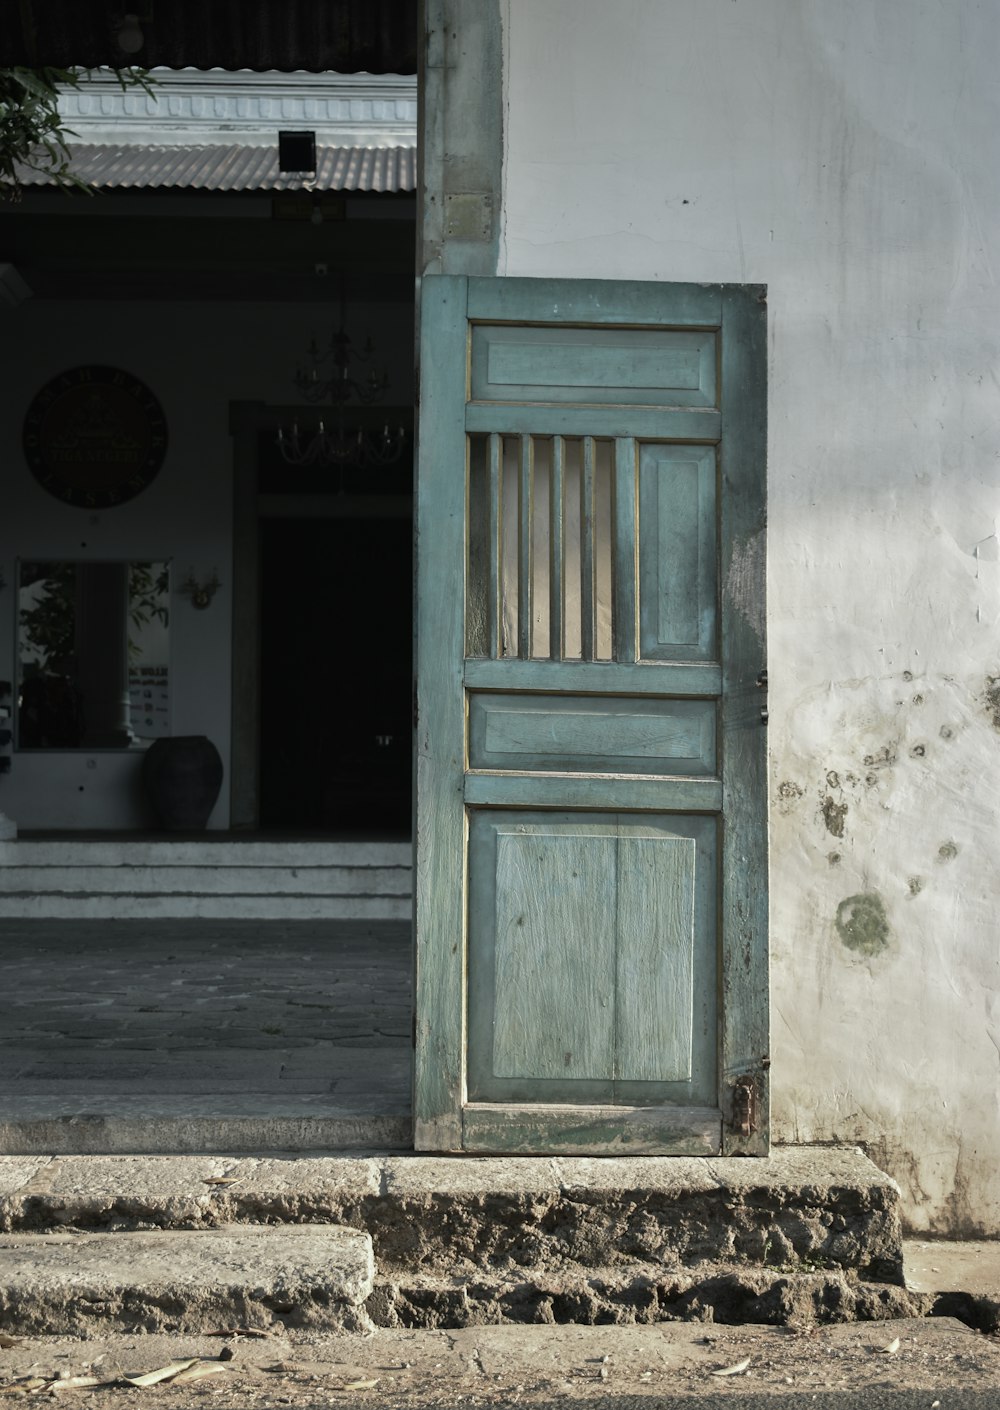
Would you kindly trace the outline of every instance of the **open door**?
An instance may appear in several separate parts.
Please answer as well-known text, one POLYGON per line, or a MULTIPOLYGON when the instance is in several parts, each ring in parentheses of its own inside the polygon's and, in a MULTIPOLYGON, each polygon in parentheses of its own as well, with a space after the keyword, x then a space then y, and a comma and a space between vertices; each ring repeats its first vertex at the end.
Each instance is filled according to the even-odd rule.
POLYGON ((429 276, 422 289, 418 489, 415 1147, 427 1150, 589 1153, 766 1154, 768 1147, 768 1009, 764 584, 766 307, 762 288, 429 276))

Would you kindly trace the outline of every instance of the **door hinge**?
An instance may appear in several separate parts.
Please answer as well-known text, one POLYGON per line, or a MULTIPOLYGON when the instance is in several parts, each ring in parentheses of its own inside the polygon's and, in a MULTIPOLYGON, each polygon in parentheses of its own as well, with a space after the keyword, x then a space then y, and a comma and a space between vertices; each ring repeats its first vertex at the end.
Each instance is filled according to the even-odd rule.
MULTIPOLYGON (((755 684, 757 688, 766 692, 768 688, 768 673, 766 669, 762 669, 757 676, 755 684)), ((765 726, 768 724, 769 714, 766 704, 760 711, 760 718, 761 724, 765 726)))
POLYGON ((754 1081, 752 1075, 745 1075, 736 1079, 733 1086, 731 1127, 737 1135, 748 1137, 756 1130, 756 1094, 754 1081))

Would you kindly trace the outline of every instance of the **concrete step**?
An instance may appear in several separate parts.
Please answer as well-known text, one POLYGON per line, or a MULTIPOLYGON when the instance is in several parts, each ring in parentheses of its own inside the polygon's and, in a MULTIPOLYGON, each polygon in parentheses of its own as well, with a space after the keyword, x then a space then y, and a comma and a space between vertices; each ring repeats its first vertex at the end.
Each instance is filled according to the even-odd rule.
POLYGON ((179 1332, 203 1333, 227 1326, 268 1327, 275 1324, 353 1331, 368 1330, 371 1325, 363 1306, 373 1289, 374 1263, 370 1236, 357 1230, 327 1226, 270 1228, 244 1226, 187 1232, 168 1231, 0 1237, 0 1329, 23 1334, 87 1334, 95 1329, 158 1330, 165 1324, 179 1332))
POLYGON ((855 1149, 780 1148, 769 1159, 432 1157, 426 1156, 243 1158, 218 1155, 0 1158, 0 1220, 5 1231, 153 1228, 196 1230, 239 1223, 332 1223, 366 1231, 372 1238, 380 1277, 389 1281, 415 1271, 436 1277, 524 1276, 615 1269, 627 1279, 711 1263, 789 1273, 840 1272, 899 1285, 903 1279, 898 1187, 855 1149))
POLYGON ((48 840, 33 840, 30 835, 0 845, 0 865, 46 866, 204 866, 211 867, 232 865, 298 867, 335 864, 369 867, 410 867, 411 849, 409 842, 360 841, 238 841, 235 835, 223 834, 224 840, 212 840, 220 835, 207 832, 198 840, 154 840, 119 836, 111 840, 61 838, 48 840))
POLYGON ((193 895, 73 892, 69 893, 25 893, 0 896, 0 918, 68 920, 167 919, 344 920, 409 920, 413 909, 409 896, 333 896, 286 892, 275 895, 205 893, 193 895))
POLYGON ((394 1101, 384 1097, 381 1102, 337 1100, 336 1096, 293 1092, 277 1095, 272 1091, 255 1091, 249 1084, 242 1090, 212 1095, 188 1092, 178 1097, 141 1090, 137 1095, 89 1096, 84 1092, 18 1096, 0 1093, 0 1149, 14 1156, 97 1156, 126 1152, 170 1158, 184 1152, 256 1152, 262 1149, 342 1151, 372 1150, 401 1151, 412 1146, 412 1126, 408 1097, 394 1101))
POLYGON ((65 840, 0 842, 0 917, 54 919, 176 918, 331 919, 408 919, 411 911, 412 855, 409 843, 271 842, 213 841, 208 833, 204 841, 65 840))
POLYGON ((342 896, 380 895, 409 896, 411 889, 410 867, 360 867, 325 865, 294 867, 283 865, 237 865, 233 863, 211 867, 167 864, 143 866, 124 864, 105 866, 21 866, 0 868, 0 895, 52 893, 61 894, 205 894, 209 892, 225 895, 279 894, 342 896))
POLYGON ((365 1332, 371 1328, 432 1330, 507 1325, 643 1325, 680 1321, 798 1326, 925 1317, 935 1308, 934 1298, 890 1284, 866 1282, 843 1272, 797 1273, 709 1264, 653 1272, 644 1264, 608 1269, 505 1273, 486 1268, 471 1276, 435 1276, 417 1271, 384 1278, 375 1267, 370 1236, 357 1230, 323 1225, 238 1226, 186 1232, 168 1231, 0 1235, 0 1330, 25 1335, 89 1335, 99 1320, 102 1329, 152 1333, 164 1327, 183 1333, 206 1333, 229 1327, 276 1331, 293 1328, 365 1332))
POLYGON ((930 1316, 939 1300, 890 1283, 867 1281, 843 1270, 808 1272, 706 1263, 689 1268, 652 1268, 645 1262, 605 1269, 498 1272, 488 1269, 474 1276, 437 1276, 420 1272, 377 1275, 366 1309, 375 1325, 382 1328, 452 1329, 504 1325, 642 1325, 678 1321, 806 1327, 844 1322, 870 1322, 930 1316))

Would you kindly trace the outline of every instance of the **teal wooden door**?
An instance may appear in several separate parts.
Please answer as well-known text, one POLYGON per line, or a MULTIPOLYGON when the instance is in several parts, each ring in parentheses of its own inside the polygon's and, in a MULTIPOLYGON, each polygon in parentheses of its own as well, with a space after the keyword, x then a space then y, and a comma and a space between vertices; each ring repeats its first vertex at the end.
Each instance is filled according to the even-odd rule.
POLYGON ((764 578, 766 309, 760 287, 431 277, 422 282, 418 491, 415 1145, 418 1149, 582 1153, 766 1153, 768 1142, 768 1019, 764 578))

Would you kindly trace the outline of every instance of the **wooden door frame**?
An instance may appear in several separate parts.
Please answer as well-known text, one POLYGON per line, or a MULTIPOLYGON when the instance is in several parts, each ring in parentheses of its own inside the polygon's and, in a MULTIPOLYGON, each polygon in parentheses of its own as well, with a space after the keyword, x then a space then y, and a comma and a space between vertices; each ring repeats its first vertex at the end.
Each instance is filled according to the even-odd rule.
POLYGON ((417 278, 429 273, 497 274, 501 226, 503 139, 502 66, 503 68, 501 0, 419 0, 418 86, 417 278))

